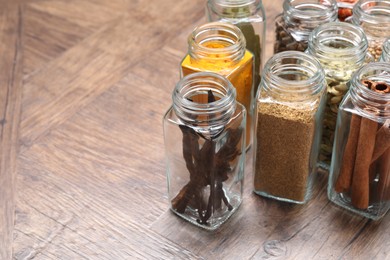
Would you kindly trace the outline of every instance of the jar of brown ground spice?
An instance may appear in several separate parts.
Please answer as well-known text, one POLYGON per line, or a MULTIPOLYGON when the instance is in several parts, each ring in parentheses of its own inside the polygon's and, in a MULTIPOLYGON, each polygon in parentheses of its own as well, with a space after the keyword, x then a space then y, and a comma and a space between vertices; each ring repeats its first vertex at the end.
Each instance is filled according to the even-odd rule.
POLYGON ((278 53, 283 51, 292 50, 300 51, 302 52, 306 50, 308 42, 308 38, 311 31, 320 25, 337 20, 338 16, 337 9, 338 11, 336 0, 285 0, 283 3, 283 13, 277 16, 275 20, 275 34, 274 53, 278 53))
POLYGON ((307 54, 296 51, 286 51, 275 55, 266 63, 263 74, 256 105, 256 123, 255 127, 256 139, 254 147, 254 192, 263 196, 294 203, 304 203, 310 198, 314 174, 315 175, 321 135, 322 118, 326 100, 325 95, 326 87, 324 71, 318 61, 307 54))

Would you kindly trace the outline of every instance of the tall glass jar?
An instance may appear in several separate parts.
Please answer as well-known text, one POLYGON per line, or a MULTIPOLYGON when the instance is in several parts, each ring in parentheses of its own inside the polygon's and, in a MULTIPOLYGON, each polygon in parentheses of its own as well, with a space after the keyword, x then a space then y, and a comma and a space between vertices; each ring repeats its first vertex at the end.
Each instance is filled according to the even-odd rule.
POLYGON ((353 7, 353 14, 351 20, 353 24, 360 25, 364 30, 369 42, 369 50, 376 60, 378 60, 381 54, 382 50, 382 45, 386 38, 390 37, 390 0, 361 0, 353 7))
POLYGON ((260 82, 261 71, 263 63, 265 42, 266 18, 262 0, 208 0, 207 7, 207 18, 209 22, 217 21, 228 22, 233 24, 240 28, 246 39, 246 47, 254 56, 254 71, 255 75, 254 77, 255 81, 254 86, 256 95, 258 86, 260 82))
POLYGON ((188 53, 184 58, 181 64, 181 77, 196 72, 214 72, 227 77, 236 89, 238 102, 244 105, 247 111, 247 147, 250 147, 252 134, 251 133, 252 118, 254 99, 254 61, 252 52, 246 50, 246 41, 240 29, 236 26, 228 23, 217 22, 213 22, 202 25, 196 28, 188 38, 188 53))
POLYGON ((257 194, 283 201, 302 204, 310 198, 313 180, 316 171, 321 133, 322 117, 326 101, 325 94, 326 89, 324 72, 318 61, 308 54, 296 51, 286 51, 275 55, 265 64, 257 102, 256 139, 254 153, 254 190, 257 194))
POLYGON ((163 124, 167 166, 168 195, 172 211, 181 217, 200 227, 211 230, 215 229, 228 219, 238 208, 242 200, 243 182, 245 159, 246 111, 244 107, 236 101, 236 91, 229 81, 224 77, 214 73, 206 72, 199 72, 184 77, 177 84, 172 94, 173 104, 164 117, 163 124))
POLYGON ((353 73, 364 65, 367 56, 368 46, 368 42, 363 30, 359 27, 352 24, 340 22, 332 22, 317 27, 312 33, 309 38, 308 53, 318 59, 324 70, 327 83, 327 99, 323 125, 323 134, 321 143, 320 160, 320 164, 324 169, 329 169, 332 153, 338 109, 342 99, 348 90, 348 86, 347 82, 351 79, 353 73))
POLYGON ((390 63, 368 63, 356 72, 351 81, 351 88, 340 106, 337 123, 335 144, 330 172, 328 187, 328 196, 331 201, 351 211, 372 219, 379 219, 389 210, 390 206, 390 63))
POLYGON ((283 4, 283 13, 277 16, 275 22, 275 30, 276 38, 274 46, 274 53, 277 53, 288 50, 305 51, 307 47, 309 35, 315 28, 322 24, 328 23, 337 20, 338 16, 337 0, 285 0, 283 4))
POLYGON ((388 39, 383 43, 382 49, 382 53, 380 59, 380 61, 386 62, 390 62, 390 38, 386 38, 388 39))

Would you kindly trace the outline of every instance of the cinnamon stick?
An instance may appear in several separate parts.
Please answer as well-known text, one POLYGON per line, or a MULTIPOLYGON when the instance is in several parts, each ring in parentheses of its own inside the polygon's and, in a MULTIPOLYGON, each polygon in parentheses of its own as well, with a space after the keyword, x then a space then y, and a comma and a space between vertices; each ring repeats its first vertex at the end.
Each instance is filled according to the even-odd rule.
POLYGON ((378 125, 377 122, 371 120, 366 118, 362 118, 361 121, 359 136, 357 147, 355 164, 352 178, 351 195, 351 202, 354 207, 361 209, 367 209, 369 204, 369 170, 374 149, 375 145, 376 131, 378 125))
POLYGON ((375 143, 376 143, 375 148, 373 153, 372 162, 376 161, 386 150, 390 148, 390 120, 386 120, 386 121, 382 127, 378 130, 375 143))
POLYGON ((342 164, 339 176, 336 183, 335 188, 336 192, 340 193, 341 192, 346 192, 350 189, 352 179, 351 179, 354 169, 356 153, 357 148, 360 129, 361 117, 355 114, 353 114, 351 118, 350 127, 348 137, 343 156, 342 164))

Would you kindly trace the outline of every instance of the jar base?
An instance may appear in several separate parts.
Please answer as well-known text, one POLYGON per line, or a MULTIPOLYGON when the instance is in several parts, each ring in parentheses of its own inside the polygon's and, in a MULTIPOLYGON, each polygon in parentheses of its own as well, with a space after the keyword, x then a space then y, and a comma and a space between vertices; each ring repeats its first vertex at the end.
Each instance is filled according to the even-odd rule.
POLYGON ((354 207, 352 206, 350 198, 342 193, 338 193, 334 192, 335 193, 328 194, 328 196, 329 200, 336 204, 338 206, 354 213, 373 220, 375 221, 381 219, 387 212, 390 207, 390 202, 386 202, 374 203, 369 206, 366 210, 362 210, 354 207), (389 205, 387 210, 384 210, 380 208, 383 207, 383 203, 388 203, 389 205))
POLYGON ((285 202, 297 204, 301 204, 301 205, 306 203, 307 201, 307 199, 303 200, 305 201, 300 201, 284 198, 275 196, 268 193, 267 192, 259 191, 254 190, 254 193, 263 197, 264 197, 280 201, 285 202))

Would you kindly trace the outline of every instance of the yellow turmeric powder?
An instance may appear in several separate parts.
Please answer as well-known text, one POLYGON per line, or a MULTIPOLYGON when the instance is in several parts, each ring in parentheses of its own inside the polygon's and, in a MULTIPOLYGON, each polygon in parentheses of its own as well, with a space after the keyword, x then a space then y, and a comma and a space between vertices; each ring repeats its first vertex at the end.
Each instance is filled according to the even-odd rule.
POLYGON ((233 43, 221 41, 214 41, 201 43, 203 47, 211 50, 206 56, 198 57, 194 57, 190 54, 186 55, 181 64, 182 73, 182 77, 192 73, 201 71, 214 72, 224 76, 229 79, 232 84, 236 89, 237 95, 237 101, 244 105, 247 111, 246 140, 247 147, 251 143, 252 109, 252 103, 254 98, 253 87, 253 56, 251 52, 245 50, 243 57, 237 60, 233 59, 231 54, 227 52, 223 52, 223 50, 228 48, 233 43), (221 52, 217 51, 219 48, 221 52))

